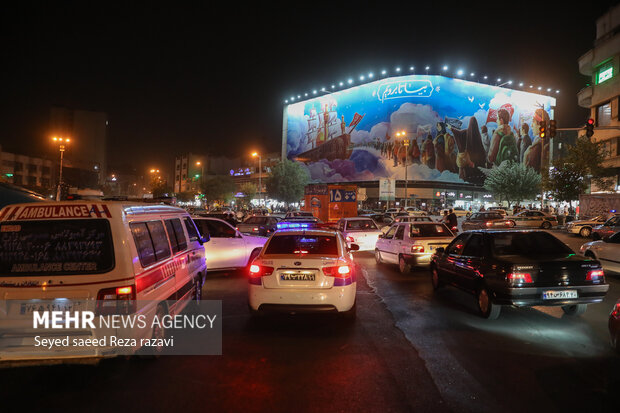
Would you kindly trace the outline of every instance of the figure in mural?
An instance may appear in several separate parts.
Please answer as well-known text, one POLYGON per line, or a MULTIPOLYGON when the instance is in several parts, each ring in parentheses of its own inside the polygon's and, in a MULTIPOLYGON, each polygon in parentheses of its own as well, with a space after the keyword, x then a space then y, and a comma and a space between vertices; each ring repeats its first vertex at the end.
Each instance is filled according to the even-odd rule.
POLYGON ((481 136, 483 147, 485 151, 485 156, 487 155, 489 150, 490 144, 490 140, 487 127, 488 126, 484 125, 481 128, 481 136))
POLYGON ((469 127, 465 130, 455 129, 448 124, 448 128, 452 133, 454 137, 458 151, 456 162, 459 169, 459 177, 469 182, 480 184, 484 181, 484 176, 478 168, 486 166, 485 153, 479 128, 476 118, 472 116, 469 121, 469 127))
POLYGON ((345 134, 346 128, 346 123, 344 117, 344 115, 342 115, 341 120, 341 125, 340 123, 341 129, 342 134, 345 134))
POLYGON ((445 151, 447 166, 446 164, 446 169, 454 173, 458 173, 458 168, 456 163, 457 155, 456 145, 454 137, 451 134, 447 133, 444 135, 445 145, 445 151))
POLYGON ((517 142, 519 151, 519 162, 522 163, 524 162, 524 155, 526 150, 532 143, 531 139, 529 136, 529 127, 525 122, 521 126, 519 133, 519 137, 517 142))
POLYGON ((411 139, 411 144, 409 148, 409 159, 411 163, 416 164, 420 164, 420 158, 421 152, 419 146, 417 142, 417 139, 411 139))
POLYGON ((507 110, 502 108, 497 111, 497 119, 498 127, 493 134, 490 149, 488 155, 488 164, 498 166, 503 162, 508 160, 509 161, 517 162, 519 157, 516 140, 509 125, 511 117, 510 112, 507 110))
MULTIPOLYGON (((535 111, 531 126, 532 132, 534 136, 534 139, 532 143, 526 150, 524 154, 524 163, 525 165, 534 169, 539 172, 541 167, 541 156, 543 152, 548 153, 548 149, 544 150, 542 141, 539 135, 540 131, 540 122, 544 120, 548 124, 550 118, 547 112, 543 109, 540 108, 535 111)), ((548 142, 545 142, 545 146, 548 148, 548 142)))
POLYGON ((435 153, 432 135, 429 134, 424 142, 423 142, 421 150, 422 163, 426 165, 431 169, 435 169, 435 164, 436 160, 435 157, 435 153))

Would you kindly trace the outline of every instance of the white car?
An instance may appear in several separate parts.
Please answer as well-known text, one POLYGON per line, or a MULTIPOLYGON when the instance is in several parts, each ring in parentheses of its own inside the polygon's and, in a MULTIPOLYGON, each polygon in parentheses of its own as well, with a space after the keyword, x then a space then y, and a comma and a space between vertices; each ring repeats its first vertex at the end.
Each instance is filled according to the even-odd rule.
POLYGON ((350 218, 342 218, 337 223, 337 228, 341 233, 349 245, 353 244, 353 243, 358 245, 360 251, 374 251, 378 237, 384 233, 381 230, 377 225, 373 219, 361 217, 352 217, 350 218))
POLYGON ((527 227, 548 229, 558 225, 557 217, 540 211, 532 210, 525 210, 514 215, 504 217, 509 221, 513 222, 515 227, 520 228, 527 227))
POLYGON ((417 208, 413 207, 408 207, 404 209, 409 215, 414 216, 428 216, 428 213, 425 211, 418 210, 417 208))
POLYGON ((598 216, 591 219, 578 220, 569 222, 566 226, 566 231, 573 234, 578 234, 582 237, 587 238, 592 234, 592 230, 595 226, 602 225, 607 220, 605 216, 598 216))
POLYGON ((580 253, 588 257, 591 257, 600 261, 605 271, 606 270, 620 273, 620 232, 616 232, 615 234, 603 240, 594 241, 583 244, 580 248, 580 253))
MULTIPOLYGON (((250 265, 248 284, 248 301, 251 314, 257 314, 267 311, 281 311, 290 313, 307 312, 337 312, 351 318, 355 317, 356 305, 356 277, 352 256, 345 240, 339 232, 322 230, 309 229, 305 230, 279 230, 271 236, 260 254, 250 265)), ((353 244, 350 249, 355 250, 357 245, 353 244)))
POLYGON ((247 268, 251 262, 259 253, 268 238, 242 234, 231 225, 225 221, 216 218, 200 217, 192 217, 198 229, 203 236, 210 236, 210 241, 205 246, 206 261, 210 272, 215 271, 231 270, 247 268))
POLYGON ((412 223, 397 223, 393 225, 388 232, 377 241, 375 252, 375 259, 378 264, 385 263, 398 264, 401 273, 405 274, 411 271, 412 266, 430 264, 431 258, 437 248, 441 247, 445 247, 454 239, 454 234, 450 231, 446 225, 440 223, 424 222, 414 222, 412 223))
MULTIPOLYGON (((504 208, 500 207, 489 207, 486 211, 487 212, 493 212, 498 213, 505 217, 507 214, 506 210, 504 208)), ((485 211, 481 211, 484 212, 486 212, 485 211)))
MULTIPOLYGON (((471 211, 462 209, 463 208, 453 208, 453 210, 454 214, 458 217, 464 217, 469 216, 471 215, 471 211)), ((449 215, 449 209, 445 209, 441 211, 441 212, 442 217, 446 211, 449 215)))
POLYGON ((397 223, 404 222, 433 222, 432 218, 428 216, 414 216, 410 215, 408 216, 397 216, 395 220, 395 222, 399 222, 397 223))
POLYGON ((287 212, 284 218, 284 219, 295 218, 310 218, 314 217, 313 213, 309 211, 290 211, 292 212, 287 212))

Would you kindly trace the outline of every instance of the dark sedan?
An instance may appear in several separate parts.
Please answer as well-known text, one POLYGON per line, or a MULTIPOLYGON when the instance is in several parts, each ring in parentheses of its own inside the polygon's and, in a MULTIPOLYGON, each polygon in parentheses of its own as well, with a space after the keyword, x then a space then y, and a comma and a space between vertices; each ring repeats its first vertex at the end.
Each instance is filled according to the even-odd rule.
POLYGON ((464 220, 461 225, 463 231, 478 229, 491 229, 510 228, 514 227, 513 222, 505 219, 501 214, 493 212, 479 212, 473 214, 464 220))
POLYGON ((277 225, 278 219, 272 216, 251 216, 242 223, 237 224, 237 228, 241 233, 254 235, 265 236, 269 236, 277 230, 277 225))
POLYGON ((437 249, 431 263, 432 284, 435 290, 445 285, 452 285, 476 295, 479 311, 483 317, 493 319, 498 317, 502 306, 561 306, 566 315, 579 315, 584 313, 588 304, 602 301, 609 287, 606 283, 602 266, 597 260, 577 255, 566 245, 550 234, 544 231, 506 230, 502 231, 476 230, 459 235, 445 249, 441 248, 437 249))

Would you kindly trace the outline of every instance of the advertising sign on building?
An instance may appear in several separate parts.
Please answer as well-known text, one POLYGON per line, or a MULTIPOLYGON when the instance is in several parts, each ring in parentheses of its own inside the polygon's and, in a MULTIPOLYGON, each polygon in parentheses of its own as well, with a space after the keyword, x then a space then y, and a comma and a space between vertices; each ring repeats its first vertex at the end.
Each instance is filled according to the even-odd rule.
POLYGON ((379 179, 379 199, 386 201, 394 201, 396 192, 396 180, 392 179, 379 179))
POLYGON ((541 158, 548 156, 548 143, 543 144, 538 135, 540 122, 551 120, 556 99, 548 96, 440 76, 413 75, 384 79, 303 101, 289 103, 284 110, 283 144, 288 158, 299 162, 307 168, 312 181, 328 183, 332 182, 375 181, 383 179, 404 179, 406 168, 408 180, 437 182, 482 184, 485 176, 480 169, 495 167, 506 161, 520 162, 538 171, 541 166, 541 158), (409 139, 410 145, 404 146, 404 139, 409 139))

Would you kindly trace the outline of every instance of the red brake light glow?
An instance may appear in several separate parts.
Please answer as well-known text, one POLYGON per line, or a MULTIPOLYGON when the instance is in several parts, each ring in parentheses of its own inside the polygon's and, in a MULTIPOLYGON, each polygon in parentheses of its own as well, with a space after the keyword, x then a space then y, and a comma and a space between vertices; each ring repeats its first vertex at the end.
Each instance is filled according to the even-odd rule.
POLYGON ((533 281, 530 273, 518 272, 507 273, 507 280, 513 283, 519 284, 532 283, 533 281))
POLYGON ((250 272, 249 270, 250 277, 260 277, 270 275, 273 273, 273 267, 263 266, 255 264, 250 265, 250 272))
POLYGON ((492 221, 488 221, 487 223, 486 221, 486 226, 489 227, 490 227, 494 224, 493 223, 492 221))
POLYGON ((412 245, 411 250, 412 253, 423 253, 425 250, 423 245, 412 245))
POLYGON ((125 295, 132 294, 133 292, 133 287, 131 286, 127 286, 125 287, 120 287, 116 288, 116 295, 125 295))
POLYGON ((324 267, 322 269, 323 272, 326 276, 342 278, 346 278, 350 276, 351 272, 351 268, 347 265, 340 265, 342 266, 338 266, 324 267))
POLYGON ((586 280, 589 281, 604 281, 604 272, 601 268, 596 270, 592 270, 587 273, 586 280))

